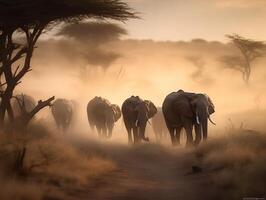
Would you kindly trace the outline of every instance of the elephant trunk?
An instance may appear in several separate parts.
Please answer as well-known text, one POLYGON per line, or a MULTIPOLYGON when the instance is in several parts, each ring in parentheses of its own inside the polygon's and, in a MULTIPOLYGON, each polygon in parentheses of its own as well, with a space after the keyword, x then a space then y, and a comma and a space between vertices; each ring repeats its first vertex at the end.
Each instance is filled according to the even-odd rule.
POLYGON ((143 140, 148 142, 149 140, 149 138, 147 137, 145 137, 145 135, 146 123, 144 123, 140 125, 139 130, 139 135, 140 139, 144 139, 143 140))
POLYGON ((208 135, 208 120, 206 119, 204 119, 201 124, 203 136, 203 140, 206 140, 208 135))
POLYGON ((196 119, 197 123, 200 127, 201 132, 202 130, 203 139, 205 140, 207 139, 208 131, 208 117, 209 119, 208 110, 206 113, 206 109, 203 108, 196 111, 196 119))
POLYGON ((149 122, 147 115, 144 114, 140 114, 137 119, 136 122, 136 126, 138 129, 138 136, 140 140, 143 139, 145 141, 149 141, 149 138, 147 137, 145 137, 145 131, 147 123, 148 122, 149 122))

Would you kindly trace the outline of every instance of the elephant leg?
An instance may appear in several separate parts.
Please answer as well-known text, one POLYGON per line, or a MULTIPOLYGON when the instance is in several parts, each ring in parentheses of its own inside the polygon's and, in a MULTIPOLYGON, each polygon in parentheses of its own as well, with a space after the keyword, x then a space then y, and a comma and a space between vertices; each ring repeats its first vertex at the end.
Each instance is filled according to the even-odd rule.
POLYGON ((195 133, 196 135, 195 142, 194 142, 196 146, 199 144, 202 138, 201 127, 200 125, 196 124, 195 127, 195 133))
POLYGON ((67 131, 69 127, 69 123, 66 121, 65 121, 62 123, 63 127, 62 125, 63 129, 63 132, 66 133, 66 131, 67 131))
POLYGON ((149 138, 144 136, 146 135, 145 134, 146 124, 144 125, 140 125, 142 126, 138 127, 138 132, 139 134, 138 135, 139 141, 143 140, 147 142, 149 142, 149 138))
POLYGON ((133 142, 132 138, 131 127, 127 124, 125 122, 125 126, 128 134, 128 144, 132 144, 133 142))
POLYGON ((55 120, 57 128, 60 129, 60 124, 59 120, 55 120))
POLYGON ((178 145, 177 142, 175 135, 174 131, 175 133, 175 129, 173 128, 168 128, 170 135, 172 143, 173 147, 174 146, 178 145))
POLYGON ((139 129, 138 127, 133 127, 133 134, 134 140, 134 144, 139 143, 140 139, 139 132, 138 128, 139 129))
POLYGON ((103 125, 102 128, 102 134, 103 138, 107 138, 107 129, 105 125, 103 125))
POLYGON ((184 127, 186 131, 187 137, 186 147, 192 146, 193 142, 192 129, 192 125, 193 127, 192 122, 187 122, 189 123, 186 123, 184 127))
POLYGON ((107 124, 108 134, 108 136, 106 137, 111 138, 112 137, 112 133, 114 125, 113 123, 109 123, 111 124, 107 124))
POLYGON ((64 122, 62 125, 62 129, 65 134, 67 127, 66 129, 66 124, 64 122))
POLYGON ((128 133, 128 143, 131 144, 133 143, 131 130, 129 130, 128 133))
POLYGON ((178 127, 177 129, 176 127, 176 135, 175 136, 176 140, 176 144, 179 145, 180 145, 180 135, 182 127, 178 127))
POLYGON ((63 131, 63 124, 62 120, 59 120, 58 123, 58 129, 61 131, 63 131))
POLYGON ((98 133, 98 137, 101 138, 102 138, 101 127, 98 125, 96 125, 96 128, 98 133))
POLYGON ((208 136, 208 126, 206 121, 206 124, 202 126, 203 137, 203 141, 206 141, 208 136))

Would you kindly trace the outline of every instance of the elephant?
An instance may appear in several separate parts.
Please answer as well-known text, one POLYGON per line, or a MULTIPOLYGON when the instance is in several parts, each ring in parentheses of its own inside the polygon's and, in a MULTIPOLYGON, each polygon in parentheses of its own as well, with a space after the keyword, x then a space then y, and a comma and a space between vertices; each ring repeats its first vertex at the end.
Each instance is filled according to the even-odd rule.
POLYGON ((165 122, 163 114, 162 109, 161 107, 157 107, 157 112, 153 118, 151 119, 152 125, 152 126, 156 139, 157 142, 161 141, 162 139, 167 137, 167 132, 168 132, 165 122))
POLYGON ((186 146, 197 145, 199 144, 203 137, 204 142, 207 138, 208 134, 208 118, 211 123, 216 124, 210 119, 210 115, 214 113, 215 111, 214 105, 209 97, 205 94, 200 94, 185 92, 182 90, 176 91, 178 92, 173 92, 166 96, 162 106, 163 114, 165 119, 166 125, 169 131, 171 138, 172 143, 174 146, 180 144, 180 132, 183 127, 186 131, 187 137, 187 141, 186 146), (193 141, 192 131, 194 126, 195 128, 195 135, 196 133, 195 141, 193 141))
POLYGON ((122 107, 122 113, 124 121, 125 126, 128 134, 128 140, 129 144, 133 143, 131 130, 132 131, 133 130, 134 145, 135 144, 141 142, 141 140, 148 141, 149 141, 149 137, 145 137, 145 133, 146 125, 149 119, 153 117, 157 112, 157 108, 156 107, 151 101, 147 100, 142 100, 140 97, 136 96, 131 96, 123 102, 122 107))
POLYGON ((61 127, 64 132, 69 129, 70 125, 72 121, 73 115, 73 106, 71 101, 66 99, 59 98, 55 100, 51 108, 51 110, 52 114, 57 126, 60 130, 61 127))
POLYGON ((101 97, 96 97, 89 101, 89 102, 87 106, 87 115, 90 126, 93 131, 95 125, 97 130, 99 138, 110 138, 112 137, 112 133, 115 122, 116 122, 120 119, 121 115, 121 111, 119 106, 115 104, 111 104, 108 100, 101 97))
POLYGON ((25 114, 26 113, 31 112, 37 105, 37 104, 34 98, 28 95, 20 94, 22 95, 16 95, 13 100, 11 106, 12 104, 12 108, 15 119, 16 118, 25 114))

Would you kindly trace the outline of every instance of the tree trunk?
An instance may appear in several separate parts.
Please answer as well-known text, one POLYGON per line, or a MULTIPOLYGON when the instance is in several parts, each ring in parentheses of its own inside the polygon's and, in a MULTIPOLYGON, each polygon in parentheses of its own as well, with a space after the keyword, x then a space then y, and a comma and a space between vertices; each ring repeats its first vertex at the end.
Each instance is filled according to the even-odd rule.
POLYGON ((11 123, 15 122, 14 121, 14 116, 13 111, 11 105, 11 99, 13 96, 13 92, 15 88, 20 82, 26 73, 30 71, 30 67, 32 55, 33 55, 34 47, 46 24, 41 25, 37 25, 33 28, 29 27, 20 27, 24 32, 26 40, 25 45, 20 45, 13 42, 12 38, 13 34, 17 29, 7 28, 6 29, 2 28, 2 32, 0 36, 0 76, 7 82, 3 84, 1 83, 1 88, 0 116, 0 128, 3 128, 6 114, 8 114, 8 118, 11 123), (23 57, 25 57, 21 68, 18 66, 14 73, 11 66, 23 57), (1 90, 3 85, 6 85, 5 89, 1 90))

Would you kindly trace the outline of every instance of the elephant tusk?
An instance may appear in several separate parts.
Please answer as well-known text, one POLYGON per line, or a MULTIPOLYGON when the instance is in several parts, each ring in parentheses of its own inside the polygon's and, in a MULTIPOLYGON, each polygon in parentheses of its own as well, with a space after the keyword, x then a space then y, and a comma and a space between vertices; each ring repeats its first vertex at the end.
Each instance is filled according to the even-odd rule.
POLYGON ((210 117, 208 117, 209 121, 214 125, 215 125, 217 124, 213 122, 210 117))
POLYGON ((138 124, 138 120, 136 120, 135 125, 137 128, 138 124))
POLYGON ((199 126, 200 124, 199 117, 197 115, 196 117, 196 121, 199 126))
POLYGON ((151 125, 151 122, 148 120, 147 122, 151 125))

